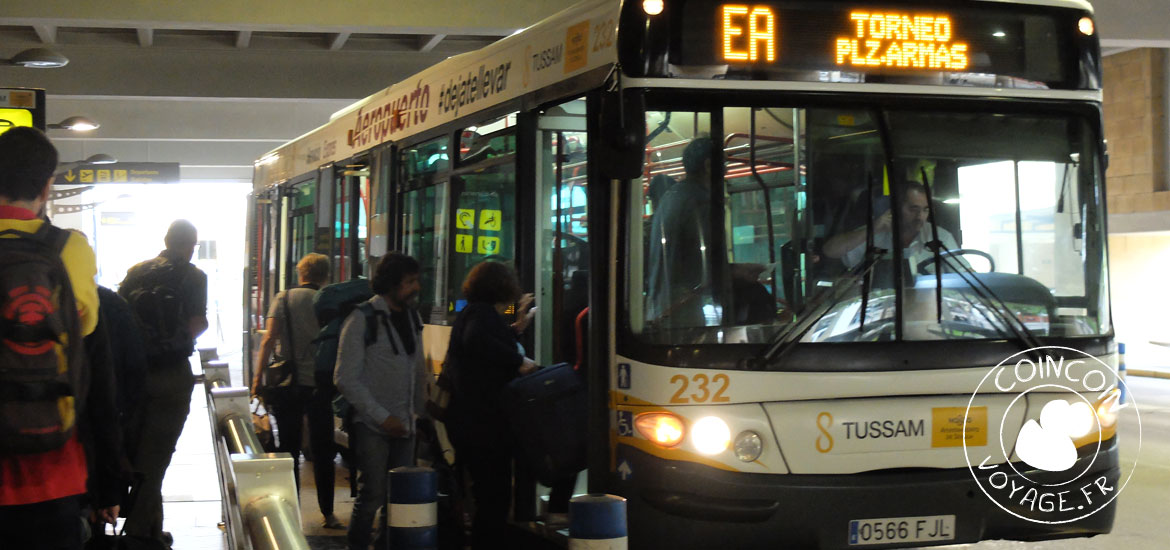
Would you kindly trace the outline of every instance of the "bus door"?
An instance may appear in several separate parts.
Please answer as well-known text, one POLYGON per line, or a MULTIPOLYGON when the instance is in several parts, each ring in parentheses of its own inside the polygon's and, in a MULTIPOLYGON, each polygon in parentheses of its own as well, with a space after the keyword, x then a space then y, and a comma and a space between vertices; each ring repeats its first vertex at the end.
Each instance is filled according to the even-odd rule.
MULTIPOLYGON (((392 186, 394 164, 393 160, 396 150, 391 144, 385 144, 371 154, 374 163, 371 167, 372 178, 369 187, 369 199, 368 250, 368 258, 379 258, 389 251, 388 245, 395 237, 391 232, 392 222, 391 197, 393 193, 392 186)), ((367 272, 367 278, 373 275, 367 272)))
POLYGON ((333 184, 331 192, 332 226, 332 246, 330 252, 334 282, 345 281, 360 275, 367 275, 367 229, 369 210, 369 192, 370 174, 368 157, 359 157, 343 163, 338 163, 333 166, 333 184))
POLYGON ((487 259, 515 264, 517 257, 516 133, 517 113, 512 113, 462 129, 460 133, 458 154, 451 180, 451 207, 453 216, 453 253, 450 257, 447 284, 447 314, 450 321, 467 305, 462 289, 462 283, 471 268, 487 259))
POLYGON ((265 325, 265 316, 271 300, 280 287, 279 238, 282 228, 280 186, 254 192, 250 201, 250 207, 254 212, 248 247, 251 252, 249 258, 249 289, 246 297, 248 318, 245 325, 248 332, 245 360, 246 376, 250 381, 253 368, 252 361, 265 325))
POLYGON ((538 207, 535 259, 537 264, 536 301, 539 312, 536 318, 534 359, 541 365, 565 362, 575 365, 583 365, 585 317, 587 313, 589 281, 586 203, 586 154, 587 140, 584 98, 578 98, 543 110, 538 121, 537 157, 538 207))
POLYGON ((450 212, 448 197, 450 190, 450 136, 444 136, 415 145, 401 148, 398 153, 397 206, 399 244, 398 249, 417 260, 420 265, 420 290, 418 310, 424 324, 423 342, 425 358, 432 372, 438 373, 444 359, 450 332, 446 294, 446 282, 450 212))
POLYGON ((285 272, 284 280, 287 287, 297 286, 298 281, 295 266, 304 255, 314 251, 316 222, 315 201, 318 180, 312 178, 291 185, 285 190, 282 209, 284 214, 281 219, 285 221, 285 248, 288 252, 284 260, 285 272))

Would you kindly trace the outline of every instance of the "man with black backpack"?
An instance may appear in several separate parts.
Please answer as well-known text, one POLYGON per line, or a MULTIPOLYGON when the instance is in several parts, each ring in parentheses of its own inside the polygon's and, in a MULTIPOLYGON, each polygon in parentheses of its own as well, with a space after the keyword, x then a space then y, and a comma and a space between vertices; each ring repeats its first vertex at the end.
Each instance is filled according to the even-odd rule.
POLYGON ((198 241, 196 228, 187 220, 178 220, 172 223, 164 239, 166 248, 159 256, 132 266, 117 291, 128 303, 141 331, 146 350, 148 370, 144 386, 145 399, 141 406, 144 411, 138 431, 139 445, 131 463, 143 475, 143 481, 125 524, 125 532, 129 537, 171 543, 169 534, 162 531, 163 516, 161 491, 162 481, 189 412, 194 379, 189 360, 196 338, 210 326, 206 316, 207 292, 207 276, 190 262, 198 241))
MULTIPOLYGON (((95 282, 96 264, 94 253, 82 235, 52 226, 40 216, 46 204, 58 157, 52 143, 37 129, 19 127, 0 134, 0 534, 3 548, 80 549, 82 544, 81 504, 87 489, 87 446, 92 452, 95 485, 106 486, 117 474, 119 432, 110 371, 91 370, 83 337, 92 334, 99 321, 99 301, 95 282)), ((118 515, 118 489, 94 495, 97 515, 106 522, 114 522, 118 515)))

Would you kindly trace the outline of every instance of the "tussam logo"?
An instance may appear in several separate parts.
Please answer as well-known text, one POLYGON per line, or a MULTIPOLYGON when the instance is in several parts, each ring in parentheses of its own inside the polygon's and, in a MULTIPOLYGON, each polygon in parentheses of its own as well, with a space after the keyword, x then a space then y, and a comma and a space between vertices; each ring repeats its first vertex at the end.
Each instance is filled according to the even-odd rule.
POLYGON ((1128 389, 1112 368, 1092 355, 1070 348, 1050 346, 1023 351, 1004 360, 986 375, 968 403, 967 415, 994 394, 1011 395, 1012 399, 999 419, 990 418, 992 431, 998 424, 998 455, 993 455, 994 441, 985 447, 968 446, 964 440, 964 451, 970 471, 983 493, 1003 510, 1019 518, 1036 523, 1059 524, 1077 521, 1098 512, 1114 501, 1128 482, 1136 466, 1137 452, 1128 468, 1120 467, 1115 437, 1123 414, 1136 419, 1138 448, 1140 452, 1140 415, 1128 389), (1129 403, 1121 404, 1122 389, 1128 395, 1129 403), (1026 419, 1017 433, 1021 419, 1026 419))

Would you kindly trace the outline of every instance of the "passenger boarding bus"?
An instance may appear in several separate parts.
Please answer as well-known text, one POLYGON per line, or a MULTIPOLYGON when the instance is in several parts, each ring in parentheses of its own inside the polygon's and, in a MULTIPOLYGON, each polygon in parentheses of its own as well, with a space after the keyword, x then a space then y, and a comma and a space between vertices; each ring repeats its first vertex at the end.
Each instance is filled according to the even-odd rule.
MULTIPOLYGON (((274 293, 295 283, 294 262, 307 251, 331 256, 334 282, 368 273, 375 258, 398 249, 422 264, 424 344, 430 368, 440 370, 453 320, 466 303, 460 284, 473 265, 486 260, 513 261, 540 309, 522 344, 538 364, 575 363, 587 381, 589 404, 587 489, 627 497, 630 543, 637 548, 747 548, 908 546, 1088 536, 1110 532, 1120 480, 1112 389, 1116 362, 1108 287, 1100 53, 1091 6, 1082 0, 839 1, 596 0, 584 2, 478 51, 450 58, 336 113, 327 123, 256 161, 246 298, 249 330, 259 329, 274 293), (1056 425, 1040 414, 1056 401, 1091 412, 1084 430, 1063 430, 1044 446, 1031 436, 1056 425), (1067 347, 1066 365, 1030 348, 1067 347), (1054 448, 1060 465, 1029 458, 1054 448), (1076 483, 1055 480, 1063 472, 1079 472, 1076 483)), ((528 490, 518 477, 517 523, 537 517, 541 487, 528 490)))

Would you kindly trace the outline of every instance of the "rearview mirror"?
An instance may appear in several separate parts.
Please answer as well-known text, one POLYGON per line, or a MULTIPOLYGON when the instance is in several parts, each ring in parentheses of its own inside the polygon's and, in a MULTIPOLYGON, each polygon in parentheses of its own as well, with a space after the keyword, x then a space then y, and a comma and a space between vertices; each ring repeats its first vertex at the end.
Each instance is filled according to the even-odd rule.
POLYGON ((600 98, 600 125, 599 163, 600 168, 608 177, 620 179, 632 179, 642 176, 644 158, 645 124, 645 104, 643 92, 639 90, 628 89, 619 91, 603 92, 600 98))

